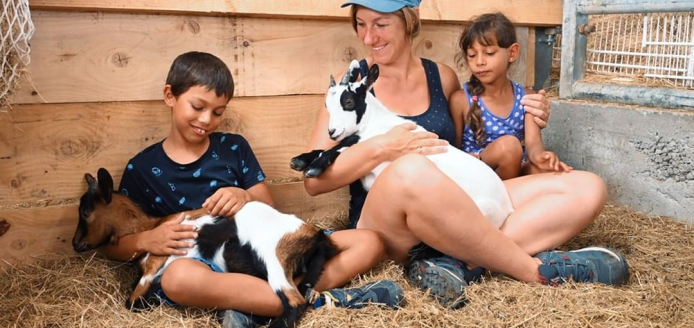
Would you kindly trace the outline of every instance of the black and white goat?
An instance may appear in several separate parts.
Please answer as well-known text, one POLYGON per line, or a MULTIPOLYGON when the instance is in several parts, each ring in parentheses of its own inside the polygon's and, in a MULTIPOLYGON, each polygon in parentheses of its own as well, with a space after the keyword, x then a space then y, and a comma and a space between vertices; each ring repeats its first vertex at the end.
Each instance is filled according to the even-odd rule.
MULTIPOLYGON (((331 75, 325 105, 330 117, 328 131, 330 138, 339 142, 336 146, 327 150, 316 150, 293 157, 289 166, 298 171, 303 171, 306 177, 317 177, 338 157, 341 151, 350 146, 387 132, 394 127, 409 121, 391 112, 369 91, 378 77, 379 69, 377 64, 373 64, 364 78, 358 82, 359 63, 354 60, 338 85, 331 75)), ((483 162, 457 148, 449 145, 447 152, 427 156, 441 170, 453 180, 469 195, 489 221, 498 228, 505 220, 513 211, 513 206, 503 183, 496 173, 483 162)), ((368 191, 377 177, 390 162, 384 162, 360 179, 364 188, 368 191)), ((418 126, 415 131, 424 131, 424 127, 418 126)))
MULTIPOLYGON (((193 241, 195 246, 187 250, 185 257, 206 259, 224 271, 249 274, 266 280, 281 299, 284 307, 282 315, 271 322, 269 327, 295 327, 308 305, 307 299, 313 295, 313 288, 322 273, 324 263, 337 253, 337 249, 322 231, 292 215, 280 213, 269 205, 259 202, 249 202, 232 217, 214 217, 201 210, 187 212, 183 223, 198 227, 198 238, 193 241), (297 288, 292 277, 303 272, 303 280, 297 288)), ((178 214, 162 218, 150 218, 125 196, 113 192, 113 181, 108 171, 102 168, 98 172, 98 181, 88 173, 84 175, 89 187, 79 201, 79 222, 73 240, 73 247, 78 253, 94 249, 109 243, 116 244, 121 236, 149 230, 164 222, 175 219, 178 214)), ((159 299, 150 288, 153 284, 159 284, 163 271, 172 261, 182 256, 156 256, 146 253, 139 262, 142 275, 133 292, 125 303, 128 308, 140 309, 159 303, 159 299)))

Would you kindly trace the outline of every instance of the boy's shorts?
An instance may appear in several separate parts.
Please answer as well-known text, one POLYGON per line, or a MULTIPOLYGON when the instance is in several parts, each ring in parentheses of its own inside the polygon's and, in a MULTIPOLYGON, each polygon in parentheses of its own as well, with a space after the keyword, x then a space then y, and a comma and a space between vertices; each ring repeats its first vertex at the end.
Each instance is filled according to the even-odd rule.
MULTIPOLYGON (((161 300, 163 304, 170 306, 177 306, 178 304, 173 301, 169 298, 168 298, 159 284, 158 289, 154 291, 154 294, 161 300)), ((199 257, 192 257, 191 259, 197 260, 205 264, 209 267, 215 272, 220 273, 225 272, 218 266, 213 262, 203 258, 199 257)))

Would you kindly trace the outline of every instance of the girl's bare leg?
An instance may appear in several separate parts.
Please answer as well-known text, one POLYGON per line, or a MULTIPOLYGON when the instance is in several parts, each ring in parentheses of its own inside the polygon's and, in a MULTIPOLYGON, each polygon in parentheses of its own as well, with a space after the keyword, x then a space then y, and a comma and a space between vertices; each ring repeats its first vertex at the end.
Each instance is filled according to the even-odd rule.
POLYGON ((507 135, 499 138, 488 145, 485 148, 480 155, 480 159, 493 169, 502 180, 518 177, 521 171, 521 163, 523 155, 523 150, 520 141, 514 136, 507 135))

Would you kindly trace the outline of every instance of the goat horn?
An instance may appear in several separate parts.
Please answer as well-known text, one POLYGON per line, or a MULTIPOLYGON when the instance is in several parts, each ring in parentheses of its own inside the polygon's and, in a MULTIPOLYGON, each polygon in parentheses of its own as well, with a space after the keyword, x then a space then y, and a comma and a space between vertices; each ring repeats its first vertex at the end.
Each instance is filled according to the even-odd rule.
POLYGON ((330 75, 330 87, 334 87, 336 85, 335 80, 333 76, 334 75, 330 75))

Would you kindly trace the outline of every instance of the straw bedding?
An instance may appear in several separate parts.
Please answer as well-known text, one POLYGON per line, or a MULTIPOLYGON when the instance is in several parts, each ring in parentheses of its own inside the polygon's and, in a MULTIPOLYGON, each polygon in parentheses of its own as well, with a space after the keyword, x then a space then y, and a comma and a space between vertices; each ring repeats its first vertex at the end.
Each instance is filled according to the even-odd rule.
MULTIPOLYGON (((595 223, 563 248, 569 249, 591 245, 611 245, 628 258, 633 273, 628 285, 620 287, 586 284, 569 284, 558 287, 521 283, 502 275, 487 276, 483 282, 469 287, 467 291, 471 303, 459 310, 449 310, 428 299, 426 295, 406 284, 401 267, 386 263, 355 280, 354 284, 385 278, 398 280, 405 287, 407 303, 397 311, 372 306, 361 310, 334 309, 308 312, 299 327, 677 327, 694 327, 694 232, 692 226, 663 217, 650 217, 619 207, 608 205, 595 223)), ((142 313, 128 312, 123 305, 136 271, 131 266, 107 261, 91 256, 55 256, 24 265, 8 266, 0 270, 0 327, 219 327, 210 311, 161 307, 142 313)))

